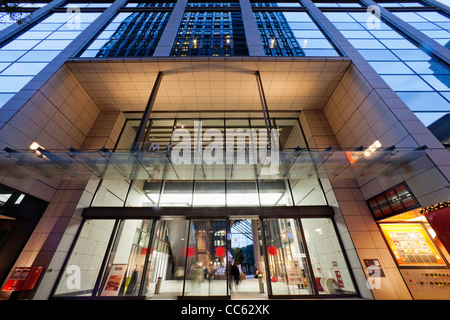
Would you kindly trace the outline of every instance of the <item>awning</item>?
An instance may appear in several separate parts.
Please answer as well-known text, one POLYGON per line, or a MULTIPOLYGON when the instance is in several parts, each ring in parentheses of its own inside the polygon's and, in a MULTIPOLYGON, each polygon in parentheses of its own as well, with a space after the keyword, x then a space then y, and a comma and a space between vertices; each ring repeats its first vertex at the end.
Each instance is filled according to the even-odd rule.
POLYGON ((245 180, 268 179, 343 178, 369 178, 399 174, 410 171, 412 163, 426 156, 425 148, 403 150, 393 148, 371 152, 334 150, 330 148, 323 150, 315 150, 297 149, 278 152, 278 160, 264 165, 259 161, 253 164, 249 163, 237 163, 246 159, 233 159, 234 163, 218 164, 197 163, 175 164, 171 159, 170 153, 162 151, 135 151, 125 150, 110 151, 105 149, 95 150, 46 150, 38 153, 32 150, 14 150, 6 148, 0 152, 0 169, 3 175, 7 174, 19 178, 36 178, 78 180, 99 179, 190 180, 245 180))

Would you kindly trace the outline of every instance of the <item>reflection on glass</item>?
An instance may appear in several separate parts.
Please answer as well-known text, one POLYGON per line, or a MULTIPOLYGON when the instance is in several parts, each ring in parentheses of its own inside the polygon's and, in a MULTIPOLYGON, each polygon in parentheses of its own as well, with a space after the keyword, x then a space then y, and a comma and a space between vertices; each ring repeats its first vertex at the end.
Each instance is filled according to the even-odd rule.
POLYGON ((217 207, 225 207, 225 181, 196 181, 193 200, 193 206, 196 207, 208 206, 217 207))
POLYGON ((227 187, 226 200, 227 206, 259 206, 259 199, 257 190, 256 181, 233 181, 227 180, 227 187))
POLYGON ((92 206, 101 207, 99 206, 110 207, 120 207, 124 204, 127 194, 129 187, 129 181, 123 180, 102 180, 97 190, 92 203, 92 206))
POLYGON ((265 52, 267 56, 339 56, 333 46, 327 38, 306 12, 271 12, 255 11, 254 14, 265 52))
POLYGON ((162 189, 160 201, 159 205, 163 207, 165 206, 178 207, 192 207, 192 203, 193 181, 165 181, 164 185, 162 189))
MULTIPOLYGON (((425 125, 429 125, 429 119, 450 112, 450 100, 447 94, 450 90, 450 70, 446 64, 436 57, 423 50, 401 33, 394 29, 384 22, 380 22, 379 29, 370 29, 367 23, 368 13, 356 12, 325 12, 324 14, 331 20, 336 27, 344 33, 346 37, 398 95, 409 108, 422 120, 425 125), (430 113, 429 115, 424 117, 425 113, 430 113)), ((404 20, 442 44, 447 46, 450 35, 448 28, 448 17, 436 12, 429 11, 425 12, 393 12, 399 17, 404 20)))
POLYGON ((146 255, 148 250, 148 246, 152 224, 153 220, 138 220, 128 219, 121 222, 116 238, 110 253, 107 265, 99 291, 99 295, 104 296, 137 296, 140 292, 142 276, 143 276, 146 255))
POLYGON ((305 237, 313 269, 315 280, 319 294, 352 294, 356 293, 354 285, 352 280, 331 219, 327 218, 312 218, 310 219, 301 219, 304 230, 305 237))
POLYGON ((247 44, 245 38, 242 15, 240 11, 233 11, 229 12, 221 11, 193 12, 185 11, 175 39, 170 56, 248 56, 247 44))
POLYGON ((91 43, 81 55, 81 57, 139 57, 152 56, 155 50, 171 12, 122 12, 117 15, 98 37, 91 43))
POLYGON ((175 299, 182 295, 185 273, 186 253, 188 233, 189 221, 180 219, 169 220, 161 219, 156 222, 152 243, 149 254, 148 263, 143 293, 147 299, 175 299))
POLYGON ((71 297, 76 296, 91 296, 94 288, 95 284, 111 235, 116 220, 101 220, 89 219, 84 222, 74 248, 71 253, 65 269, 55 292, 56 297, 60 296, 62 297, 67 296, 71 297), (70 276, 79 271, 81 278, 77 279, 70 276))
POLYGON ((227 232, 225 220, 192 220, 190 230, 189 242, 185 252, 187 256, 186 279, 184 296, 223 296, 227 295, 227 283, 226 266, 227 262, 226 251, 226 238, 227 232))
POLYGON ((281 180, 267 180, 265 181, 258 181, 259 195, 260 196, 261 206, 292 206, 292 199, 287 181, 281 180))
POLYGON ((272 291, 273 295, 290 295, 313 294, 313 289, 306 259, 305 249, 300 234, 300 230, 297 220, 293 219, 264 219, 265 238, 267 249, 267 253, 272 291))
MULTIPOLYGON (((55 57, 73 41, 84 29, 88 25, 98 17, 101 13, 97 12, 85 12, 73 15, 65 12, 57 12, 52 14, 35 26, 29 29, 20 36, 0 48, 0 62, 12 62, 7 68, 0 72, 0 94, 5 93, 17 93, 32 79, 31 75, 34 76, 39 72, 55 57)), ((0 100, 0 108, 9 100, 5 94, 0 100)))

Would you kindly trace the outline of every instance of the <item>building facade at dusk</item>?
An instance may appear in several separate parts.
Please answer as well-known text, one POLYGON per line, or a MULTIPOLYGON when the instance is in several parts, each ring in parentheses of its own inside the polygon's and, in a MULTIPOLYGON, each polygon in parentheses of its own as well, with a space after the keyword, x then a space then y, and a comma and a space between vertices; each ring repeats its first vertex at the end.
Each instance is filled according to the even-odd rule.
POLYGON ((1 284, 0 299, 202 299, 353 298, 375 300, 450 299, 450 243, 448 234, 450 205, 450 8, 434 0, 396 2, 303 0, 289 2, 238 0, 227 2, 176 1, 136 2, 123 0, 90 2, 56 0, 22 4, 20 24, 5 13, 0 22, 0 275, 1 284), (241 283, 235 287, 230 271, 235 262, 241 270, 241 283))

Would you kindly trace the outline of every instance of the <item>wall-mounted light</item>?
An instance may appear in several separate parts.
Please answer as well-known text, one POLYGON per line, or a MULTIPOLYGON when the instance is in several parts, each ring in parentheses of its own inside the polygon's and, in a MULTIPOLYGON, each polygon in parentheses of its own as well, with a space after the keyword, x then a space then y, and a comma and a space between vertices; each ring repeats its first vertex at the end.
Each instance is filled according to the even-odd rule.
POLYGON ((41 152, 45 150, 45 148, 40 145, 35 141, 29 146, 29 149, 33 150, 34 152, 35 150, 36 155, 41 156, 43 156, 41 152))

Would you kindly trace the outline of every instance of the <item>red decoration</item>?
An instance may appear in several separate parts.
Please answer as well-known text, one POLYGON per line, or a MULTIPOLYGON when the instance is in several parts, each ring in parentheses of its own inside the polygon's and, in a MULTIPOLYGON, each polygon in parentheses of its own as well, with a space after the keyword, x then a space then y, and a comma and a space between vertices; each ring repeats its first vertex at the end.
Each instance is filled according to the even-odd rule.
POLYGON ((279 279, 275 276, 274 275, 271 279, 271 282, 277 282, 278 280, 279 279))
POLYGON ((188 247, 190 248, 185 248, 183 251, 183 255, 187 256, 186 255, 186 253, 188 257, 191 257, 196 255, 197 253, 197 251, 195 247, 188 247))
POLYGON ((273 256, 277 254, 277 250, 275 246, 272 245, 268 247, 268 253, 273 256))
POLYGON ((225 248, 221 246, 217 247, 215 250, 215 254, 219 257, 221 257, 225 255, 225 248))

